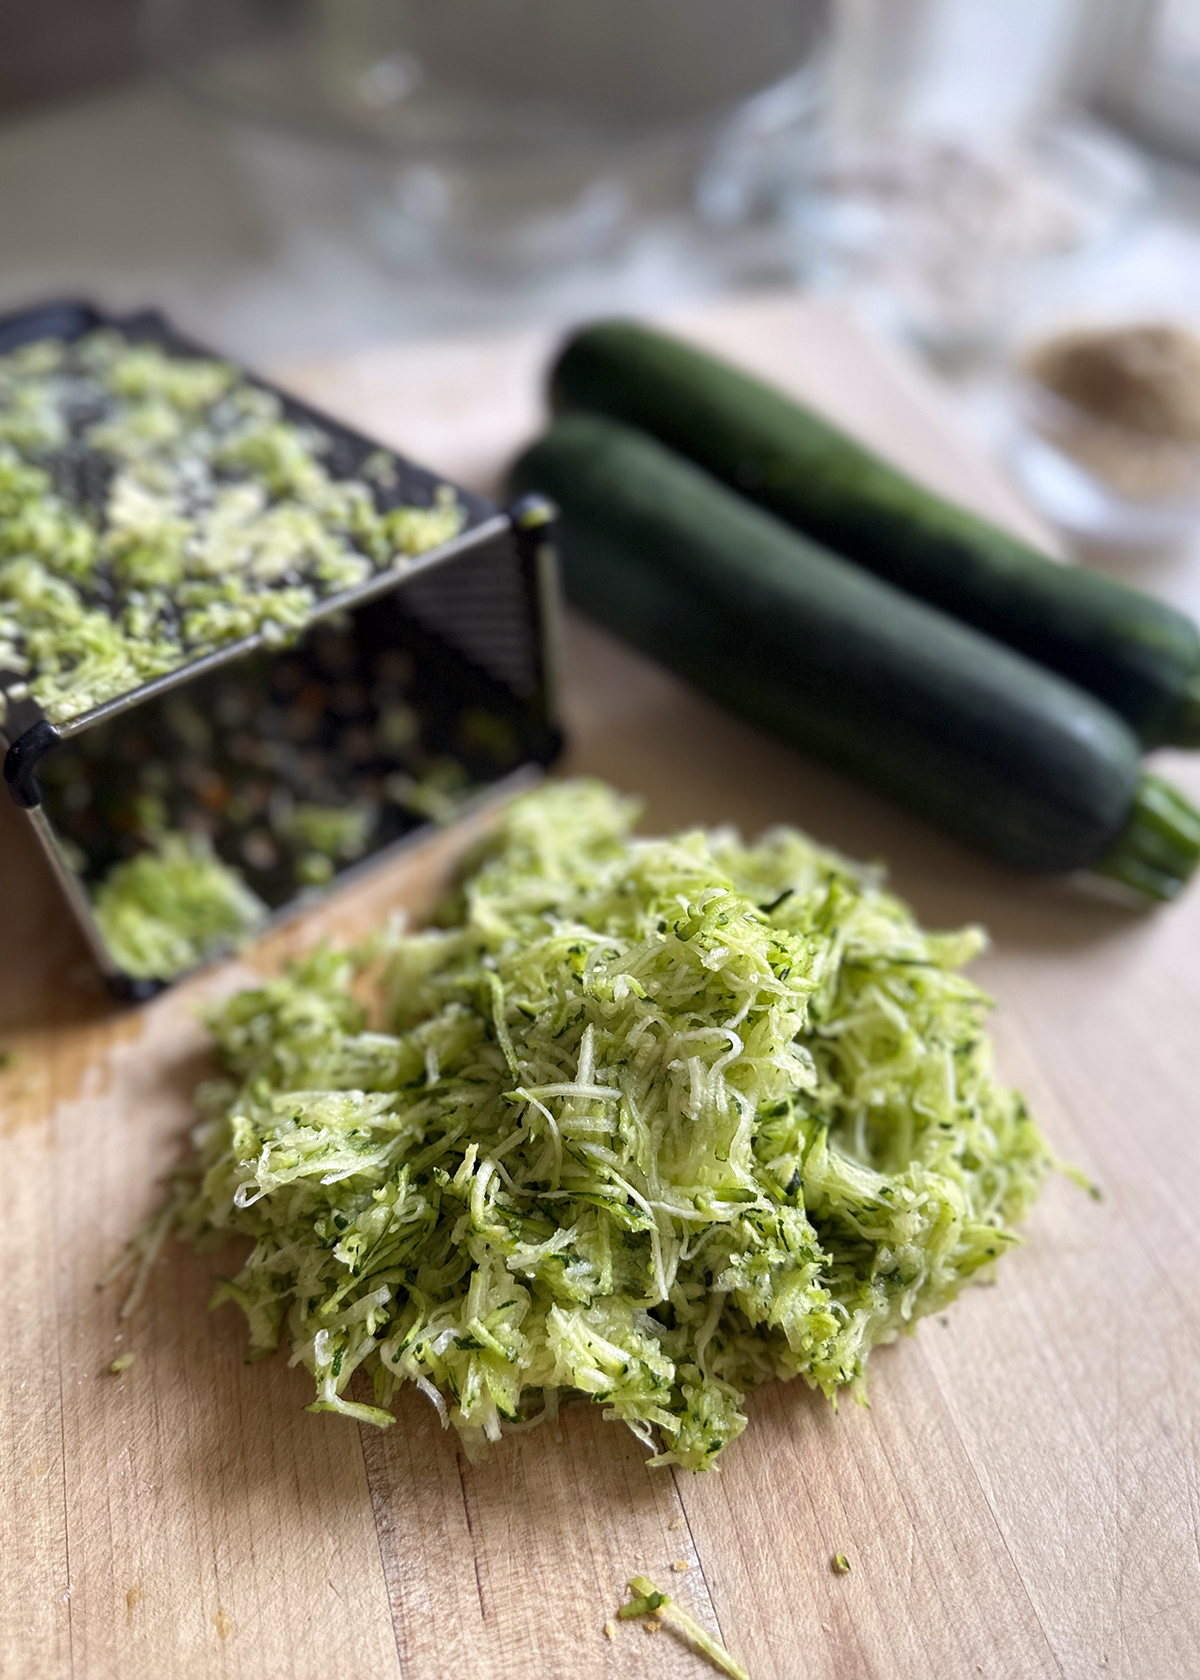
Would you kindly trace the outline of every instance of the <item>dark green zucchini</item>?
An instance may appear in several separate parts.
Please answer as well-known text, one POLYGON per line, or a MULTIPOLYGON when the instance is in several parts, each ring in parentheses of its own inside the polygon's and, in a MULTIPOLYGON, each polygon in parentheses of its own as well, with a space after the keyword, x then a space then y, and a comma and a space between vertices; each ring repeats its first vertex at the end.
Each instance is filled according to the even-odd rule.
POLYGON ((1099 866, 1154 897, 1172 897, 1200 856, 1200 818, 1175 796, 1142 778, 1137 740, 1124 722, 1100 702, 1052 673, 808 541, 644 434, 597 415, 561 417, 513 468, 514 489, 551 495, 561 508, 564 573, 569 595, 586 610, 738 713, 886 793, 968 845, 1019 870, 1053 872, 1099 866))
POLYGON ((1086 688, 1124 716, 1145 744, 1200 745, 1200 634, 1190 620, 1174 609, 1093 571, 1058 564, 993 526, 918 486, 818 416, 746 374, 690 346, 632 323, 613 320, 583 329, 567 344, 551 376, 555 407, 598 411, 642 428, 815 540, 1086 688))

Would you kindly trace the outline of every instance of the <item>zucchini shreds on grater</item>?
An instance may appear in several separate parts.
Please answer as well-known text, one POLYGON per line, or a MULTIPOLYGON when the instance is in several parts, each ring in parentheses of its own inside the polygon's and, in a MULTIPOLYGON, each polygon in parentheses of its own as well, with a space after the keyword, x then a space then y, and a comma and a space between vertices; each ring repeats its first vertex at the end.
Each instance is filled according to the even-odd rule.
POLYGON ((451 487, 441 486, 430 507, 379 508, 369 479, 393 470, 384 455, 364 463, 363 478, 337 478, 323 461, 332 441, 316 427, 287 418, 280 399, 218 360, 173 354, 102 327, 71 343, 44 338, 0 355, 0 671, 11 672, 6 699, 33 697, 57 724, 257 631, 271 644, 285 643, 305 625, 317 603, 452 539, 465 525, 465 512, 451 487))

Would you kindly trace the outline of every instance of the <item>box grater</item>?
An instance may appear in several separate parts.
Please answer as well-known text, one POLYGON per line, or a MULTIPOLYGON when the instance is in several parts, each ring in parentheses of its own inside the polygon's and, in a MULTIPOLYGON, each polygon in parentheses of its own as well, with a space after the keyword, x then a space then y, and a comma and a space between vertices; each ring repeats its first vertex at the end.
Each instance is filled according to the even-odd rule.
MULTIPOLYGON (((112 991, 126 998, 145 998, 175 977, 124 974, 92 911, 91 892, 113 867, 144 848, 135 811, 150 792, 170 829, 205 836, 218 858, 236 869, 276 922, 455 814, 552 763, 561 746, 553 683, 557 585, 551 506, 532 497, 505 511, 451 485, 467 517, 457 538, 317 603, 299 634, 282 648, 250 634, 55 726, 30 697, 11 699, 4 724, 5 779, 15 803, 25 812, 112 991), (314 879, 298 879, 296 850, 280 840, 291 811, 354 811, 362 820, 361 843, 329 855, 314 879)), ((247 382, 280 398, 285 418, 318 428, 331 444, 323 459, 334 477, 359 480, 368 457, 389 459, 386 487, 372 485, 377 508, 431 505, 443 480, 240 369, 247 382)), ((132 344, 154 343, 173 355, 213 357, 215 353, 179 335, 157 312, 111 317, 86 304, 66 301, 0 318, 0 354, 41 338, 72 340, 97 327, 113 328, 132 344)), ((57 491, 78 505, 101 499, 106 463, 76 443, 44 461, 57 491)))

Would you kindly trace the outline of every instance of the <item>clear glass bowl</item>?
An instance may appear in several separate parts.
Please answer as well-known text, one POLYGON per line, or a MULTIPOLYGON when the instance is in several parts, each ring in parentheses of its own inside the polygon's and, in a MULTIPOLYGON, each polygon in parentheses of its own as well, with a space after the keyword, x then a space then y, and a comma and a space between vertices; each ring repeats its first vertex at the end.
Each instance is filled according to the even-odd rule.
POLYGON ((750 100, 793 76, 823 38, 830 0, 474 0, 468 5, 434 0, 152 0, 147 24, 153 59, 179 86, 229 115, 255 119, 368 152, 378 188, 371 215, 386 244, 398 258, 481 268, 538 269, 600 253, 640 215, 688 209, 707 155, 731 118, 750 100))

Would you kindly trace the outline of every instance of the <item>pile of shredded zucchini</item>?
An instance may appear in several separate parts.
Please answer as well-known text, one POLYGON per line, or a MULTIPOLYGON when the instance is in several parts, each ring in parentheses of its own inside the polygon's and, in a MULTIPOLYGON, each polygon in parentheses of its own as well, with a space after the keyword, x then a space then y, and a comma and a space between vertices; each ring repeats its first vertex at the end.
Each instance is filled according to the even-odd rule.
POLYGON ((93 914, 109 952, 123 973, 138 979, 170 980, 217 953, 227 951, 249 938, 267 919, 269 911, 236 870, 222 862, 205 836, 169 832, 158 835, 154 846, 115 866, 93 894, 93 914))
POLYGON ((8 671, 7 699, 32 695, 52 721, 61 722, 254 631, 279 642, 300 628, 320 601, 454 537, 466 516, 450 487, 442 487, 433 506, 380 509, 371 482, 386 489, 395 482, 395 465, 383 454, 365 463, 363 480, 333 478, 322 458, 331 446, 328 436, 287 419, 277 396, 252 384, 226 363, 170 354, 103 328, 70 344, 46 338, 0 356, 0 675, 8 671))
POLYGON ((1008 1247, 1051 1162, 1019 1096, 995 1082, 983 1024, 988 1000, 956 971, 982 944, 978 931, 927 935, 875 877, 783 828, 746 847, 732 831, 631 840, 635 808, 599 784, 552 784, 515 802, 439 927, 399 939, 387 961, 381 1031, 350 993, 368 955, 322 950, 281 978, 222 1004, 212 1021, 230 1077, 203 1088, 195 1175, 180 1181, 177 1218, 191 1239, 216 1246, 237 1232, 254 1241, 244 1267, 216 1293, 244 1309, 257 1353, 287 1341, 316 1380, 316 1407, 384 1425, 397 1386, 414 1382, 473 1448, 515 1424, 555 1415, 560 1395, 585 1394, 625 1421, 660 1463, 704 1469, 744 1427, 743 1392, 766 1378, 800 1376, 832 1398, 843 1385, 861 1393, 868 1351, 947 1303, 1008 1247), (358 1370, 374 1378, 374 1405, 349 1397, 358 1370))

